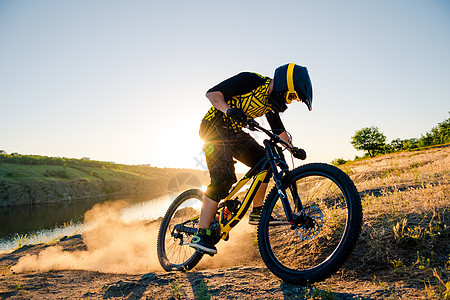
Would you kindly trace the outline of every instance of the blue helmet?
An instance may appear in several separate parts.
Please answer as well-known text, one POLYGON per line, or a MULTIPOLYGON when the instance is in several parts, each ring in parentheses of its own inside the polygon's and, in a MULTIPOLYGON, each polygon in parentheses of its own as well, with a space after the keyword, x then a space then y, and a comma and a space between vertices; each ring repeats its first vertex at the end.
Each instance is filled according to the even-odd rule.
POLYGON ((273 90, 270 97, 275 111, 283 112, 287 109, 287 105, 293 101, 292 98, 305 103, 310 111, 312 110, 312 86, 308 71, 306 67, 300 66, 293 63, 290 63, 279 67, 275 70, 273 90))

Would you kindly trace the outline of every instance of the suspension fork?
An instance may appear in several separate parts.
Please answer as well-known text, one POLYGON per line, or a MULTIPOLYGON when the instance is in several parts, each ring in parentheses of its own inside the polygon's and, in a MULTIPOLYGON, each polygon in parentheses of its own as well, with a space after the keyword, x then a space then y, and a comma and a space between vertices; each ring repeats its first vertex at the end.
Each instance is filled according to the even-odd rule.
MULTIPOLYGON (((281 151, 277 145, 273 145, 269 140, 264 140, 264 144, 268 155, 268 160, 271 166, 272 171, 274 180, 276 184, 279 196, 282 202, 283 207, 288 220, 291 225, 294 225, 294 220, 292 210, 287 197, 286 191, 283 187, 282 181, 282 177, 288 170, 288 166, 285 160, 284 156, 281 151), (279 163, 281 166, 281 171, 278 171, 278 167, 279 163)), ((298 197, 297 189, 292 187, 291 192, 295 189, 295 193, 297 199, 298 197)), ((297 206, 297 200, 293 199, 295 200, 297 206)))
POLYGON ((298 189, 297 185, 293 184, 294 185, 290 185, 289 188, 294 201, 296 211, 299 212, 303 210, 303 206, 301 202, 301 200, 298 193, 298 189))

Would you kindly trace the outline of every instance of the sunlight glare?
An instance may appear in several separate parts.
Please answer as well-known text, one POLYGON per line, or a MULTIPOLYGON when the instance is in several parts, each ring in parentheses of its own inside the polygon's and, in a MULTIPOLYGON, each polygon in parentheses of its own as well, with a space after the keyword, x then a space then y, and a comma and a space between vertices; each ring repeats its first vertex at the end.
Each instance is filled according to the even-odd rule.
POLYGON ((171 127, 162 128, 159 134, 159 137, 154 140, 160 141, 156 144, 148 145, 151 147, 157 147, 155 156, 149 159, 157 166, 163 167, 182 168, 205 169, 204 156, 202 150, 202 141, 198 134, 199 121, 195 119, 190 118, 188 119, 178 120, 178 122, 171 127))

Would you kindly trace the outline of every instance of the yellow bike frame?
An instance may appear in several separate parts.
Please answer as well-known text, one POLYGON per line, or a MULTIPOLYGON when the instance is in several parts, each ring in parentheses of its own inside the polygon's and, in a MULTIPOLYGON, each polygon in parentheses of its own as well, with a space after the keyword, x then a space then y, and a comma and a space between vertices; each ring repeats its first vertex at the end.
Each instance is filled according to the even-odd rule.
POLYGON ((231 191, 229 195, 224 200, 231 200, 245 185, 251 178, 255 178, 252 183, 244 198, 238 211, 231 219, 227 220, 221 220, 219 217, 219 222, 221 230, 221 238, 225 240, 228 238, 228 235, 232 228, 236 226, 243 217, 248 210, 259 188, 264 181, 268 173, 268 170, 264 170, 252 177, 249 177, 246 175, 237 183, 231 191))
MULTIPOLYGON (((255 178, 252 183, 244 198, 238 211, 234 215, 231 219, 227 219, 223 220, 219 217, 218 221, 220 225, 221 233, 221 239, 226 240, 228 239, 229 232, 239 223, 248 210, 259 188, 264 181, 268 173, 268 170, 264 170, 254 176, 250 177, 247 176, 248 173, 241 178, 239 182, 235 185, 228 195, 223 201, 230 200, 242 189, 251 178, 255 178)), ((200 219, 200 214, 188 220, 193 221, 200 219)), ((218 212, 223 209, 226 207, 218 208, 218 212)))

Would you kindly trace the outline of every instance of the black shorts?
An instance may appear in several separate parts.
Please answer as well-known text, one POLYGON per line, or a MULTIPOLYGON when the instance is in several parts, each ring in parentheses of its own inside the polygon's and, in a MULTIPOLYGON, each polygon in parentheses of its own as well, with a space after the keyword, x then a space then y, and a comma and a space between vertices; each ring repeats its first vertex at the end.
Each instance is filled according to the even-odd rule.
POLYGON ((253 167, 266 156, 265 149, 252 138, 248 133, 241 131, 236 133, 229 129, 215 125, 211 122, 203 120, 200 129, 200 136, 204 142, 203 151, 205 152, 206 160, 210 175, 211 182, 204 195, 217 202, 226 197, 232 185, 237 181, 234 166, 234 158, 250 167, 253 167))

